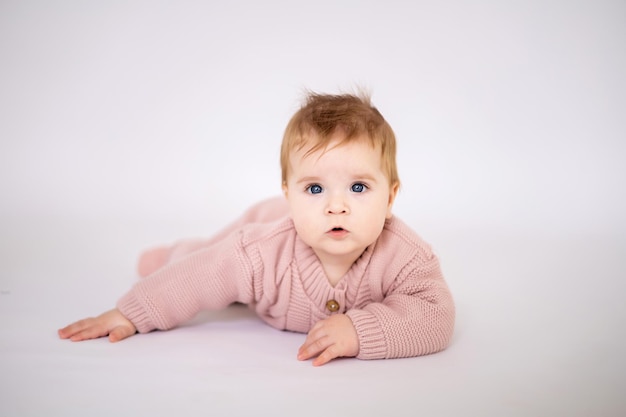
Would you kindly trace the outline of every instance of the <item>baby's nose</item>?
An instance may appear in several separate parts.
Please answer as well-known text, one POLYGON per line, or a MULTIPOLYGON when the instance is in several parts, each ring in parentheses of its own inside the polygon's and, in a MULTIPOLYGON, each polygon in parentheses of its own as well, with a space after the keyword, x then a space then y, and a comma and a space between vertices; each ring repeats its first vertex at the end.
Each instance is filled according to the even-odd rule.
POLYGON ((333 196, 329 198, 329 200, 326 209, 326 214, 348 214, 349 210, 345 200, 342 196, 333 196))

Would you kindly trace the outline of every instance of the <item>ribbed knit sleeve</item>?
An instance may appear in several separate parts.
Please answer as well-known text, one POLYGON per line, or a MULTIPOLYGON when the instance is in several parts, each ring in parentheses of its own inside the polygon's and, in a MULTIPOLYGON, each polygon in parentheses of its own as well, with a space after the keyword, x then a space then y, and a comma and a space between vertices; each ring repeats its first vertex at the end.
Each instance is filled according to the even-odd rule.
MULTIPOLYGON (((443 277, 438 259, 427 244, 413 237, 399 236, 395 233, 390 233, 397 235, 378 242, 366 278, 368 291, 361 291, 363 295, 368 297, 369 302, 356 302, 357 305, 346 313, 352 321, 359 337, 360 351, 357 357, 363 359, 397 358, 418 356, 436 352, 448 347, 454 328, 455 308, 451 294, 443 277)), ((390 228, 392 232, 402 231, 399 225, 395 225, 396 230, 390 228)))
POLYGON ((169 329, 190 319, 202 310, 215 310, 224 308, 234 302, 249 303, 252 299, 252 279, 254 274, 240 242, 241 233, 234 233, 218 244, 199 249, 182 258, 168 264, 147 277, 142 279, 126 294, 117 302, 117 309, 134 324, 138 331, 143 333, 156 329, 169 329))

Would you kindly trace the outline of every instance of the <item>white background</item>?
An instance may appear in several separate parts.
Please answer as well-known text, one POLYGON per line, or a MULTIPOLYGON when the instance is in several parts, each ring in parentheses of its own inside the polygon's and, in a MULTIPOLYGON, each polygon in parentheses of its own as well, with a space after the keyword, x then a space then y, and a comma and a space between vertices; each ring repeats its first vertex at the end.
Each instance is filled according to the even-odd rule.
MULTIPOLYGON (((626 413, 622 392, 625 385, 626 265, 626 4, 622 1, 252 1, 187 1, 1 1, 0 15, 0 415, 68 415, 102 407, 99 391, 105 390, 137 415, 163 413, 182 406, 187 414, 215 411, 245 412, 240 399, 256 395, 261 409, 317 414, 324 403, 338 414, 351 392, 372 392, 349 409, 362 415, 385 409, 409 415, 616 415, 626 413), (193 326, 165 334, 150 334, 114 347, 100 341, 77 344, 56 340, 55 329, 68 322, 109 309, 133 281, 136 255, 147 246, 214 232, 256 200, 280 193, 279 149, 283 128, 300 103, 304 88, 327 93, 351 92, 363 86, 397 133, 402 188, 394 211, 435 246, 458 305, 457 333, 450 349, 432 357, 398 361, 340 361, 315 373, 293 361, 301 336, 271 331, 237 309, 222 331, 231 336, 222 365, 203 363, 197 379, 180 372, 175 387, 158 384, 146 359, 134 374, 104 373, 118 365, 128 372, 147 349, 167 349, 167 366, 179 366, 180 344, 188 345, 193 326), (286 338, 290 357, 279 356, 276 374, 260 365, 249 366, 237 351, 240 341, 272 350, 286 338), (225 384, 217 402, 202 385, 216 376, 214 366, 221 366, 220 383, 225 384), (270 402, 264 391, 286 390, 283 408, 270 402), (139 392, 113 382, 122 379, 146 388, 139 392), (301 392, 326 387, 312 400, 301 392), (374 383, 362 377, 374 373, 382 377, 374 383)), ((212 354, 198 348, 198 361, 212 354)), ((254 351, 262 361, 265 350, 254 351)))

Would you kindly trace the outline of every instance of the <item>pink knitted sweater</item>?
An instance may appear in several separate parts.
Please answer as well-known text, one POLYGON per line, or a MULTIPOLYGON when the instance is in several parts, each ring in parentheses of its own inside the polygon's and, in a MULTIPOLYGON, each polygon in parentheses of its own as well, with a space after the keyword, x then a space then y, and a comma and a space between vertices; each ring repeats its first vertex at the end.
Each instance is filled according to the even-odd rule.
POLYGON ((222 309, 235 302, 247 304, 265 321, 274 328, 307 333, 316 322, 334 314, 346 314, 352 321, 358 335, 360 347, 358 358, 368 359, 408 357, 432 353, 444 349, 448 344, 453 333, 455 310, 451 295, 443 278, 438 260, 429 246, 395 216, 387 221, 378 240, 367 249, 335 287, 330 285, 315 253, 297 235, 283 198, 263 202, 252 208, 240 219, 209 241, 183 241, 171 247, 169 259, 165 265, 138 283, 118 301, 117 307, 142 333, 157 329, 169 329, 192 318, 200 311, 222 309))

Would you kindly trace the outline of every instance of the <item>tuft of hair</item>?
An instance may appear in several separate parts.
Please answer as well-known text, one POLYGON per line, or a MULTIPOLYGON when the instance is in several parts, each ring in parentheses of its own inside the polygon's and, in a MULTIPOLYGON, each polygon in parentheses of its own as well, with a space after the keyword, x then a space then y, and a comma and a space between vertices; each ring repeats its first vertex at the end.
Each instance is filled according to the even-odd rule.
POLYGON ((332 140, 339 139, 338 146, 366 137, 374 148, 380 145, 383 168, 387 175, 391 186, 399 183, 396 161, 396 141, 394 132, 377 108, 372 105, 370 94, 364 90, 360 90, 355 94, 321 94, 307 90, 301 107, 291 118, 285 130, 281 147, 281 159, 282 181, 286 185, 289 167, 289 156, 292 151, 298 151, 307 146, 307 155, 322 149, 326 150, 332 140))

